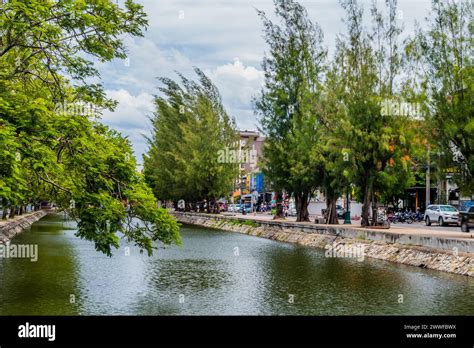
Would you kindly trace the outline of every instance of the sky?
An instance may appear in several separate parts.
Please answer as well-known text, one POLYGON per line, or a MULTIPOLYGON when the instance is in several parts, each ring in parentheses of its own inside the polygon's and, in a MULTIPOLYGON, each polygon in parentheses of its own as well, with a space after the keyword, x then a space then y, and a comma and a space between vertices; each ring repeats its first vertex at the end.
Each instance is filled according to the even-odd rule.
MULTIPOLYGON (((144 6, 145 11, 148 15, 149 25, 143 37, 125 37, 124 41, 128 52, 128 59, 97 64, 106 94, 120 103, 114 112, 105 112, 101 121, 128 136, 131 141, 139 163, 142 163, 142 155, 147 149, 145 135, 150 135, 151 125, 149 119, 154 110, 153 97, 159 93, 157 77, 167 77, 177 79, 177 71, 192 79, 196 78, 192 67, 200 67, 219 89, 227 112, 236 120, 238 128, 244 130, 257 130, 258 120, 252 110, 252 97, 258 94, 264 81, 264 76, 261 66, 262 60, 267 48, 263 38, 263 29, 261 21, 257 14, 256 9, 262 10, 273 19, 273 0, 134 0, 144 6)), ((342 20, 344 13, 337 0, 301 0, 300 3, 305 6, 312 21, 319 24, 324 33, 324 42, 329 51, 329 58, 333 54, 337 35, 344 32, 345 28, 342 20)), ((398 18, 405 24, 401 39, 413 34, 415 21, 424 27, 424 20, 429 14, 430 0, 398 0, 398 18)), ((372 0, 361 1, 367 15, 372 0)), ((368 17, 365 23, 367 27, 372 26, 368 17)), ((385 0, 375 0, 381 7, 385 0)))

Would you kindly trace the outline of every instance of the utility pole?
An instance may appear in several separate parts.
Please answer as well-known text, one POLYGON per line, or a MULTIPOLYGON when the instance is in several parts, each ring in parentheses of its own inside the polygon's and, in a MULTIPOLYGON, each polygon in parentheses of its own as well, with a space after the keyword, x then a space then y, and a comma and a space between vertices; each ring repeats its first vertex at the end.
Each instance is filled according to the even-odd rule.
POLYGON ((349 186, 349 188, 346 194, 346 210, 344 216, 344 224, 351 224, 350 203, 350 193, 349 191, 351 186, 349 186))
POLYGON ((430 146, 428 143, 427 148, 427 161, 426 180, 426 193, 425 210, 430 204, 430 160, 430 146))

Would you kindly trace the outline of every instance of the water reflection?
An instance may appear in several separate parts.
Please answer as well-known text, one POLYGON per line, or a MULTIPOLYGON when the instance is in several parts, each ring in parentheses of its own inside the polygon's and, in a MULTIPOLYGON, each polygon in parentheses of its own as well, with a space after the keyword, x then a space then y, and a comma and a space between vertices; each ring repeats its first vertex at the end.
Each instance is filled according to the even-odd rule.
POLYGON ((71 224, 57 217, 53 219, 46 219, 34 224, 30 230, 18 235, 11 244, 38 244, 38 259, 35 263, 27 259, 0 259, 0 315, 28 315, 35 314, 72 315, 81 313, 81 305, 72 303, 70 295, 80 296, 81 290, 77 283, 78 265, 74 246, 75 238, 71 229, 71 224))
POLYGON ((0 314, 71 314, 191 315, 275 315, 422 314, 474 314, 474 281, 470 278, 369 259, 359 262, 355 259, 326 258, 323 251, 268 240, 235 233, 186 226, 182 228, 183 245, 158 250, 152 258, 141 254, 130 245, 130 255, 126 255, 124 247, 116 252, 112 258, 96 252, 92 244, 74 237, 75 225, 71 222, 66 222, 58 216, 50 216, 31 226, 31 230, 20 234, 13 243, 39 244, 39 260, 35 263, 25 260, 14 259, 0 260, 0 314), (76 303, 70 304, 70 294, 75 295, 76 303), (399 303, 399 295, 403 295, 403 303, 399 303))

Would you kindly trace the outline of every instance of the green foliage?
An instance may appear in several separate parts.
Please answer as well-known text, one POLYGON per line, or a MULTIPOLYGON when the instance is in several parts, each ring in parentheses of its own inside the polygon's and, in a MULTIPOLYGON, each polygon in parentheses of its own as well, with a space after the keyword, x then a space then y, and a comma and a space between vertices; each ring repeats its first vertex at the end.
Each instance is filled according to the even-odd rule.
POLYGON ((92 55, 102 61, 125 57, 122 34, 140 35, 146 22, 142 7, 128 0, 123 9, 112 1, 3 1, 0 15, 0 155, 0 198, 4 209, 47 200, 68 211, 78 222, 78 236, 94 242, 97 250, 111 256, 112 248, 119 248, 121 236, 151 254, 158 240, 165 244, 179 243, 178 223, 163 210, 158 208, 152 193, 137 170, 129 141, 116 132, 98 122, 99 114, 83 113, 80 108, 89 102, 98 110, 113 107, 115 103, 107 99, 100 85, 86 84, 86 78, 98 75, 91 62, 84 58, 92 55), (63 106, 74 106, 71 110, 63 106), (66 75, 74 81, 69 82, 66 75))
POLYGON ((243 226, 244 225, 252 227, 258 227, 258 224, 253 221, 249 220, 247 220, 243 222, 243 226))
POLYGON ((300 203, 308 200, 317 186, 324 190, 330 212, 329 223, 337 223, 335 201, 344 192, 350 192, 353 185, 358 198, 365 203, 363 224, 367 224, 370 203, 379 200, 390 201, 413 183, 410 154, 413 150, 412 141, 416 135, 414 122, 406 117, 382 114, 381 102, 411 94, 406 89, 402 91, 396 83, 402 72, 402 58, 398 42, 401 29, 396 21, 397 5, 395 0, 386 1, 387 9, 385 16, 374 4, 371 10, 374 25, 370 33, 362 25, 363 11, 354 0, 340 1, 346 13, 347 34, 338 37, 336 55, 330 65, 325 63, 326 52, 322 45, 322 31, 311 23, 304 8, 293 0, 276 0, 275 7, 277 16, 282 22, 281 26, 271 22, 263 12, 258 12, 263 20, 266 40, 270 48, 269 54, 264 60, 265 86, 256 103, 256 111, 261 117, 262 130, 267 136, 264 154, 265 159, 264 170, 276 190, 282 190, 294 195, 298 212, 298 221, 307 219, 307 215, 299 213, 307 207, 300 203))
MULTIPOLYGON (((2 29, 0 55, 2 61, 1 72, 8 79, 30 80, 36 78, 48 84, 55 99, 63 98, 65 94, 63 89, 61 71, 83 85, 76 90, 82 99, 88 99, 105 104, 104 94, 100 86, 83 84, 87 77, 99 75, 92 62, 83 57, 90 55, 101 61, 109 61, 114 58, 126 58, 125 49, 122 40, 124 33, 139 37, 147 24, 146 15, 143 11, 142 6, 127 0, 123 9, 113 1, 103 1, 99 0, 85 1, 68 0, 58 1, 46 0, 42 1, 32 0, 11 0, 2 2, 2 10, 0 14, 0 25, 2 29)), ((106 104, 111 105, 110 101, 106 104)))
POLYGON ((257 227, 259 226, 256 222, 249 220, 230 219, 229 219, 226 221, 232 225, 240 226, 244 226, 257 227))
MULTIPOLYGON (((401 97, 401 91, 395 82, 402 72, 401 54, 397 44, 399 34, 401 30, 396 22, 396 1, 387 1, 387 18, 374 5, 371 10, 374 26, 371 33, 362 26, 363 10, 355 0, 341 1, 346 13, 347 34, 338 39, 335 59, 327 79, 328 85, 327 99, 325 109, 334 123, 332 129, 332 140, 328 140, 334 149, 338 149, 339 154, 333 153, 329 167, 353 185, 358 199, 363 202, 362 217, 362 224, 367 225, 370 204, 380 200, 391 201, 393 196, 401 193, 413 183, 412 167, 410 154, 413 150, 413 140, 416 135, 413 122, 408 116, 387 114, 382 113, 381 105, 385 100, 396 101, 401 97), (341 155, 347 157, 342 162, 341 155)), ((337 176, 335 182, 337 190, 337 176)))
POLYGON ((152 120, 154 128, 152 137, 149 141, 150 148, 149 152, 145 157, 145 177, 159 199, 176 201, 183 198, 187 203, 205 200, 209 203, 223 197, 227 197, 232 190, 238 171, 237 163, 227 163, 219 158, 220 150, 238 150, 238 137, 234 122, 224 110, 218 90, 206 76, 197 67, 195 71, 199 78, 198 82, 191 81, 180 75, 183 88, 177 82, 164 78, 160 79, 164 86, 159 88, 163 96, 156 98, 156 111, 152 120))
POLYGON ((406 47, 407 54, 414 68, 413 84, 416 91, 425 104, 426 120, 426 125, 429 129, 429 143, 442 155, 439 162, 441 173, 447 170, 454 172, 455 178, 463 191, 467 195, 474 193, 474 79, 474 68, 473 64, 474 54, 473 36, 474 32, 474 3, 470 1, 449 2, 433 0, 431 16, 427 17, 428 27, 426 31, 418 30, 416 37, 409 41, 406 47))
POLYGON ((323 37, 321 29, 309 20, 306 10, 294 0, 277 0, 275 4, 275 12, 281 24, 273 23, 262 10, 258 12, 264 24, 265 39, 271 50, 262 63, 265 74, 265 85, 255 103, 256 111, 260 116, 262 131, 266 135, 263 170, 275 190, 284 191, 295 196, 297 203, 298 221, 308 220, 307 204, 312 193, 318 185, 320 167, 312 162, 311 151, 320 138, 320 127, 313 107, 319 103, 321 75, 325 67, 326 50, 322 45, 323 37))

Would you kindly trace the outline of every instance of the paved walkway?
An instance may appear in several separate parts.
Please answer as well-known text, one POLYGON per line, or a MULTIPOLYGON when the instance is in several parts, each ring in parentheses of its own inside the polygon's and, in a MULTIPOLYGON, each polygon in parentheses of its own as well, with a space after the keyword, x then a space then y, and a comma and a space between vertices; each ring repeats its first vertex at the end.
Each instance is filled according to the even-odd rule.
MULTIPOLYGON (((461 232, 460 227, 454 225, 452 226, 436 226, 438 225, 427 226, 423 223, 415 223, 411 224, 391 224, 390 229, 385 229, 379 230, 389 233, 393 233, 422 236, 424 235, 428 236, 441 237, 450 239, 471 240, 474 238, 474 232, 468 233, 461 232)), ((225 213, 224 215, 237 217, 243 219, 266 221, 274 221, 272 215, 268 214, 255 214, 244 215, 237 213, 225 213)), ((360 228, 360 221, 352 221, 352 225, 347 225, 343 224, 343 220, 339 220, 339 227, 344 228, 344 227, 351 228, 359 228, 362 230, 374 231, 376 229, 360 228)), ((296 217, 288 217, 284 220, 275 220, 283 223, 287 223, 307 225, 314 225, 314 222, 296 222, 296 217)), ((329 226, 324 224, 318 224, 322 226, 329 226)), ((310 219, 314 220, 314 216, 310 219)))
POLYGON ((24 218, 37 212, 29 212, 21 215, 17 215, 13 218, 11 218, 4 220, 1 219, 1 215, 0 218, 0 226, 2 226, 14 221, 16 221, 24 218))

